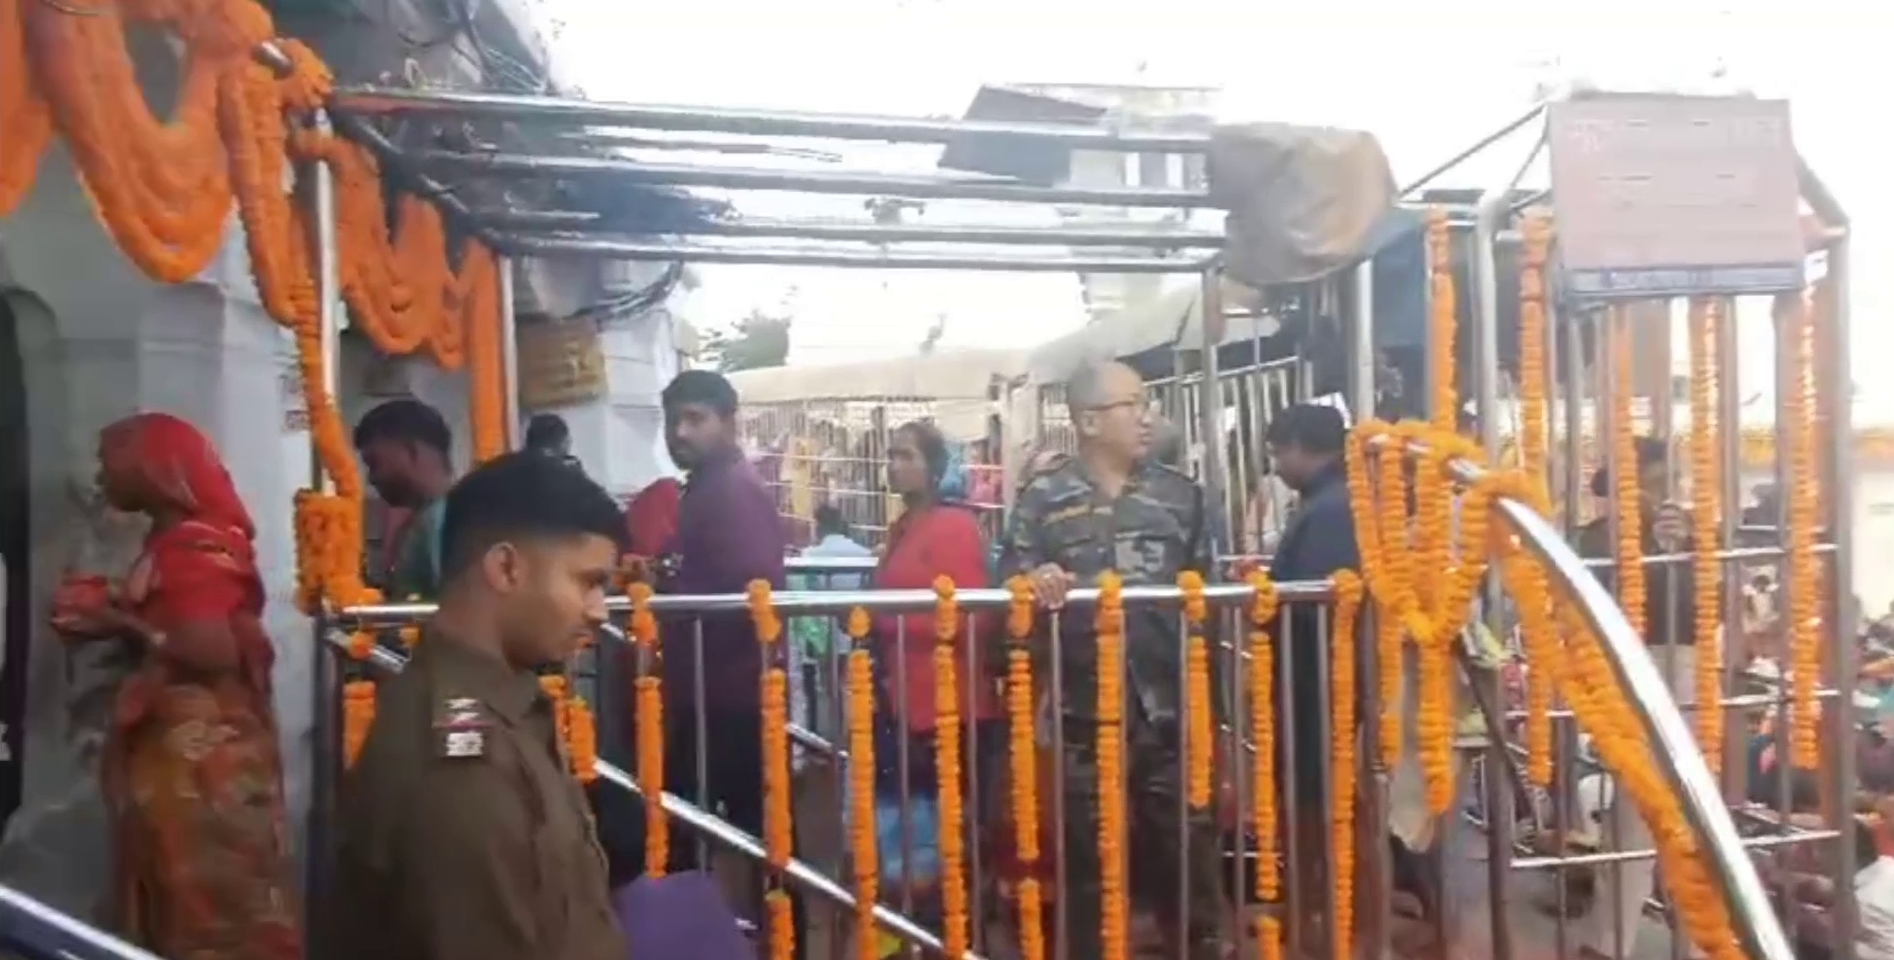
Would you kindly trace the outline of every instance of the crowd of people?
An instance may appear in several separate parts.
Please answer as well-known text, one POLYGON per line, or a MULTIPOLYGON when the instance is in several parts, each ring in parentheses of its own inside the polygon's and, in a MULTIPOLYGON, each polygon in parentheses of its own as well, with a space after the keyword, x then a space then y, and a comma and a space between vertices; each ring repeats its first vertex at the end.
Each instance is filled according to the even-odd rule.
MULTIPOLYGON (((157 413, 113 423, 99 437, 99 486, 114 507, 151 517, 144 553, 120 581, 71 580, 57 594, 53 625, 74 643, 120 643, 142 664, 121 689, 100 776, 113 824, 116 928, 166 958, 283 960, 305 953, 304 918, 329 924, 340 957, 397 959, 601 958, 659 954, 700 911, 664 899, 715 897, 695 881, 699 845, 671 844, 671 886, 644 883, 643 815, 636 801, 610 787, 585 791, 570 774, 539 674, 565 666, 607 621, 606 598, 628 566, 664 593, 738 595, 754 580, 784 586, 788 536, 772 492, 738 442, 738 395, 720 374, 687 370, 663 390, 667 442, 687 481, 655 483, 623 510, 574 460, 563 421, 536 418, 526 447, 455 477, 451 433, 438 412, 415 400, 391 400, 364 415, 353 436, 372 487, 401 517, 366 572, 392 596, 438 603, 404 672, 380 688, 375 724, 340 793, 333 903, 301 905, 292 869, 253 524, 214 448, 191 424, 157 413)), ((903 506, 875 551, 856 543, 834 509, 820 511, 814 555, 873 556, 878 589, 923 589, 943 575, 970 589, 1024 576, 1039 606, 1059 611, 1071 590, 1114 570, 1127 586, 1172 584, 1187 570, 1215 579, 1213 506, 1179 463, 1138 373, 1110 362, 1084 367, 1065 388, 1078 449, 1027 463, 998 543, 947 483, 954 459, 939 429, 917 420, 891 432, 885 483, 903 506)), ((1176 614, 1142 606, 1126 610, 1125 760, 1132 897, 1176 956, 1225 958, 1229 890, 1218 874, 1229 825, 1183 804, 1183 662, 1176 614)), ((670 644, 664 658, 666 787, 756 837, 764 833, 764 757, 758 692, 763 653, 745 612, 698 616, 699 643, 670 644)), ((1347 425, 1336 408, 1301 404, 1278 414, 1265 437, 1275 477, 1299 496, 1269 563, 1276 580, 1315 581, 1359 564, 1342 461, 1347 425)), ((1065 699, 1042 707, 1062 735, 1063 843, 1069 956, 1102 955, 1096 809, 1098 723, 1091 618, 1054 618, 1065 699)), ((871 622, 883 756, 914 761, 879 770, 878 792, 910 799, 882 816, 899 819, 937 796, 933 614, 881 614, 871 622)), ((1294 796, 1283 797, 1299 850, 1324 851, 1327 835, 1320 655, 1298 656, 1283 698, 1294 796)), ((1004 824, 1005 722, 989 651, 972 639, 1003 632, 975 616, 957 624, 965 669, 955 713, 971 720, 975 824, 1004 824)), ((1861 820, 1859 956, 1894 957, 1894 872, 1884 793, 1861 820)), ((1661 567, 1650 582, 1652 636, 1686 697, 1695 592, 1687 568, 1661 567)), ((1646 553, 1689 552, 1689 517, 1668 501, 1661 454, 1639 457, 1646 553)), ((1789 917, 1811 954, 1821 948, 1819 875, 1771 861, 1770 878, 1802 908, 1789 917)), ((1317 653, 1330 641, 1315 617, 1277 627, 1282 645, 1317 653)), ((1299 903, 1324 903, 1322 870, 1290 871, 1299 903)), ((1649 870, 1618 885, 1633 924, 1652 885, 1649 870)), ((1018 863, 995 830, 982 837, 1003 874, 1048 867, 1018 863)), ((1877 776, 1890 738, 1867 737, 1863 778, 1877 776)), ((1437 901, 1410 869, 1395 871, 1424 912, 1437 901)), ((908 891, 922 920, 940 921, 927 888, 908 891)), ((1608 537, 1587 528, 1580 551, 1609 556, 1608 537)), ((721 921, 690 942, 700 947, 737 931, 721 921)), ((1394 830, 1396 854, 1424 855, 1410 835, 1394 830)))

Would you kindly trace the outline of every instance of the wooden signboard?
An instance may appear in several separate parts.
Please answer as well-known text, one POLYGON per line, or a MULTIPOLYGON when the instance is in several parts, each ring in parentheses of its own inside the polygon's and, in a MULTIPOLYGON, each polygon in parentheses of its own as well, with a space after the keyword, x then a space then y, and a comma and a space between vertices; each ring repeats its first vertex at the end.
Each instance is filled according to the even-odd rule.
POLYGON ((518 332, 518 363, 519 403, 522 410, 536 410, 578 404, 604 396, 607 388, 605 365, 597 326, 587 319, 521 323, 518 332))
POLYGON ((1688 295, 1769 293, 1802 288, 1806 250, 1799 215, 1798 162, 1791 135, 1787 101, 1663 95, 1594 96, 1551 105, 1547 125, 1559 257, 1567 292, 1583 298, 1653 298, 1688 295))

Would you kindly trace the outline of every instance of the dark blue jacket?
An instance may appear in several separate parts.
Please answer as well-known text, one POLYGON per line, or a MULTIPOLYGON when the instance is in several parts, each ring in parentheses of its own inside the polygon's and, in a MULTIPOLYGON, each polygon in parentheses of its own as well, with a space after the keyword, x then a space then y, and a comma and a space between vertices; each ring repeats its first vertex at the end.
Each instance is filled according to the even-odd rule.
MULTIPOLYGON (((1360 570, 1360 558, 1343 464, 1338 459, 1302 493, 1299 507, 1287 525, 1270 565, 1270 577, 1277 582, 1323 580, 1342 569, 1360 570)), ((1329 659, 1328 638, 1324 635, 1322 618, 1312 604, 1284 604, 1276 625, 1278 668, 1284 655, 1289 658, 1290 692, 1287 698, 1293 705, 1294 736, 1298 744, 1298 765, 1321 762, 1324 752, 1320 733, 1327 696, 1320 695, 1326 671, 1318 666, 1329 659)))

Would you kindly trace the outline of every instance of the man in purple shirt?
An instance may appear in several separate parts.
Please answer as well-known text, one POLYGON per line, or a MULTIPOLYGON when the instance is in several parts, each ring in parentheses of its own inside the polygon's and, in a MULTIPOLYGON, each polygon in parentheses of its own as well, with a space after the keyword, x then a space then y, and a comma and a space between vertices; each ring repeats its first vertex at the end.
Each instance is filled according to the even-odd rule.
MULTIPOLYGON (((676 557, 675 570, 660 586, 671 594, 742 594, 752 580, 764 580, 780 590, 784 583, 784 541, 774 499, 738 446, 736 424, 738 396, 726 377, 704 369, 681 372, 663 391, 662 402, 671 457, 689 474, 681 499, 677 532, 670 551, 676 557)), ((760 646, 747 611, 701 615, 701 661, 695 627, 688 621, 669 622, 664 629, 668 790, 724 817, 735 826, 761 838, 763 834, 763 788, 759 696, 762 661, 760 646), (708 782, 699 783, 700 764, 708 782), (705 742, 697 739, 701 723, 705 742)), ((675 868, 689 866, 696 844, 679 843, 672 846, 675 868)))

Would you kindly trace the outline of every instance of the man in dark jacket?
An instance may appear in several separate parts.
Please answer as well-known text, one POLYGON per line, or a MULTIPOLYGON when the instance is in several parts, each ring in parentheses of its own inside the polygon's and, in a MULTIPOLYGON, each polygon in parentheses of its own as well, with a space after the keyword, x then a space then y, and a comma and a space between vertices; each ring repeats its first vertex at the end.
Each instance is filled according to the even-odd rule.
MULTIPOLYGON (((1346 480, 1344 457, 1347 429, 1339 409, 1306 402, 1283 410, 1269 424, 1266 440, 1276 473, 1298 496, 1297 506, 1285 528, 1269 569, 1275 582, 1326 580, 1341 569, 1360 570, 1360 560, 1346 480)), ((1279 743, 1292 745, 1293 756, 1279 761, 1279 768, 1293 776, 1285 802, 1294 812, 1292 819, 1300 851, 1326 851, 1329 834, 1327 793, 1330 782, 1327 739, 1323 735, 1329 700, 1323 680, 1330 651, 1324 620, 1310 610, 1290 611, 1286 605, 1275 629, 1281 657, 1289 659, 1290 684, 1277 701, 1288 709, 1278 718, 1279 743)), ((1289 875, 1294 912, 1312 916, 1325 901, 1323 871, 1311 869, 1318 858, 1306 857, 1289 875)), ((1356 642, 1353 637, 1334 637, 1332 642, 1356 642)))

